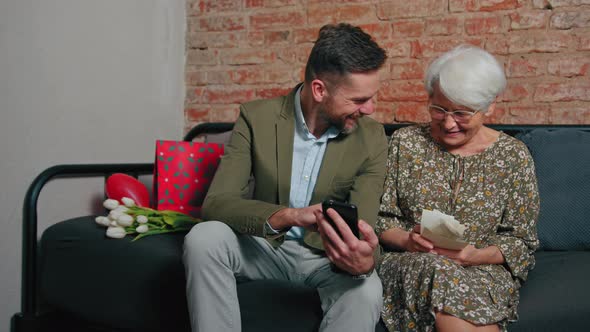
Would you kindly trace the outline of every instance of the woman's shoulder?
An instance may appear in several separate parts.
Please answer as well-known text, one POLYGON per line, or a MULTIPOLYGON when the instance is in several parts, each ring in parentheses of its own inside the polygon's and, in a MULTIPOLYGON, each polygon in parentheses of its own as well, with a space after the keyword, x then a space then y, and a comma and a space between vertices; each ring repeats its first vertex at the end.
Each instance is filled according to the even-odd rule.
POLYGON ((406 126, 398 129, 392 134, 392 138, 414 139, 418 140, 427 136, 430 129, 429 124, 425 123, 426 124, 415 124, 406 126))

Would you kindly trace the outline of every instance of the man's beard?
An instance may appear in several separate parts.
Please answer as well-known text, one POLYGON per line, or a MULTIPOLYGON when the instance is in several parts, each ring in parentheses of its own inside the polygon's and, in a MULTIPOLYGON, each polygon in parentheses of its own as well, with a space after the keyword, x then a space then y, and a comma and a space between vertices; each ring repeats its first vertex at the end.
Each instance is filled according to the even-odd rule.
POLYGON ((352 118, 346 117, 343 119, 337 118, 333 120, 327 112, 326 113, 326 108, 331 106, 329 103, 320 109, 320 113, 323 120, 327 122, 329 125, 334 127, 339 130, 340 133, 347 135, 353 132, 358 126, 358 119, 363 116, 361 115, 358 117, 352 118), (346 120, 352 119, 352 126, 346 128, 346 120))

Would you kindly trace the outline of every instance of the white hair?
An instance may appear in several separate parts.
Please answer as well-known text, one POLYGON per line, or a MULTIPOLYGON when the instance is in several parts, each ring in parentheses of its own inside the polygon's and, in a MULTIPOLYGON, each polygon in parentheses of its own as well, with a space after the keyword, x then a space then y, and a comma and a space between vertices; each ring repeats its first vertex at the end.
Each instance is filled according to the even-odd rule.
POLYGON ((470 45, 460 45, 436 58, 430 65, 427 71, 425 79, 425 87, 430 97, 434 94, 434 87, 438 84, 440 91, 453 103, 464 106, 477 111, 486 112, 489 107, 506 86, 506 78, 502 67, 491 54, 480 48, 470 45))

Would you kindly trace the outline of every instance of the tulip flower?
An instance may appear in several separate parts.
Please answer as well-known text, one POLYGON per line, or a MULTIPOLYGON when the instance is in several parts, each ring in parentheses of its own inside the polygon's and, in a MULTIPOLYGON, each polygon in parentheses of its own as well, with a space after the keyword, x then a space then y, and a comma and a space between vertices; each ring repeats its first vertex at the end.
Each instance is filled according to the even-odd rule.
POLYGON ((108 227, 110 225, 111 221, 108 217, 103 216, 99 216, 95 218, 96 223, 102 226, 104 226, 108 227))
POLYGON ((144 224, 148 222, 148 218, 146 216, 142 215, 138 215, 136 218, 136 221, 140 224, 144 224))
POLYGON ((120 226, 127 227, 132 225, 134 220, 133 217, 127 214, 122 213, 122 214, 119 215, 116 221, 120 226))
POLYGON ((112 199, 108 199, 104 201, 103 206, 108 209, 110 210, 114 210, 115 209, 119 206, 119 202, 116 200, 112 199))
POLYGON ((95 218, 96 223, 107 228, 106 236, 112 238, 123 238, 128 234, 137 234, 133 240, 133 242, 143 237, 152 235, 176 232, 187 231, 193 226, 202 220, 179 212, 167 210, 160 211, 149 208, 136 205, 132 199, 126 199, 122 197, 123 206, 117 200, 111 199, 107 199, 103 204, 106 208, 110 210, 108 216, 100 216, 95 218))
POLYGON ((144 224, 141 225, 136 228, 136 232, 139 233, 145 233, 147 232, 149 228, 148 225, 144 224))
POLYGON ((134 200, 130 198, 126 197, 122 197, 121 200, 123 204, 127 207, 132 207, 136 205, 134 200))
POLYGON ((107 227, 106 235, 111 238, 114 238, 119 239, 125 237, 126 233, 125 229, 121 227, 109 227, 108 229, 107 227))

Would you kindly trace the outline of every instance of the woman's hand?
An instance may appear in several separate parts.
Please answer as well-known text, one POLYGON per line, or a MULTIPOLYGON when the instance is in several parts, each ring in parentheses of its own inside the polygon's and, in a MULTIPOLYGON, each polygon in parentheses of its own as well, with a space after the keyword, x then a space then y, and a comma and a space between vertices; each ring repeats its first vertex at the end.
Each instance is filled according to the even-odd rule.
POLYGON ((452 250, 440 248, 434 248, 433 252, 447 257, 462 266, 472 266, 488 264, 504 264, 504 258, 497 246, 490 246, 482 249, 478 249, 472 245, 468 245, 461 250, 452 250))
POLYGON ((434 249, 434 245, 428 240, 420 235, 420 225, 416 225, 408 234, 408 238, 404 246, 407 252, 430 252, 434 249))

